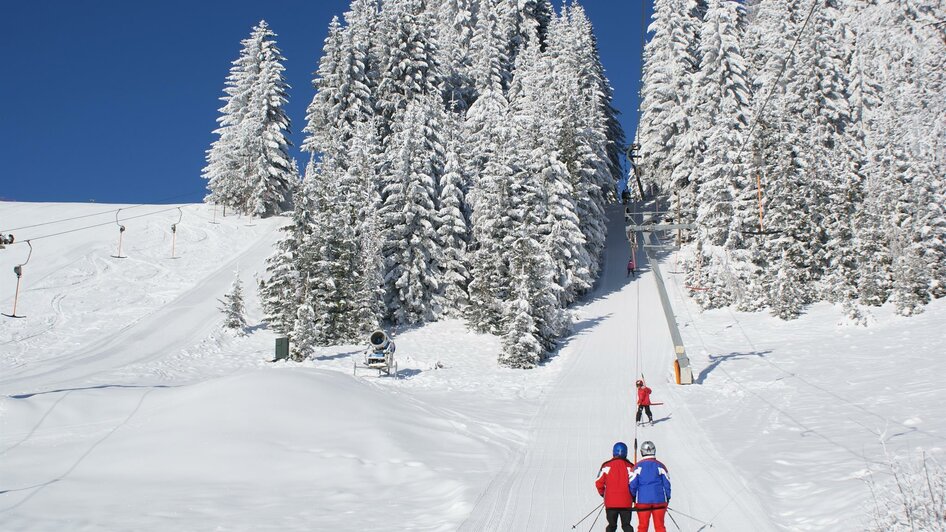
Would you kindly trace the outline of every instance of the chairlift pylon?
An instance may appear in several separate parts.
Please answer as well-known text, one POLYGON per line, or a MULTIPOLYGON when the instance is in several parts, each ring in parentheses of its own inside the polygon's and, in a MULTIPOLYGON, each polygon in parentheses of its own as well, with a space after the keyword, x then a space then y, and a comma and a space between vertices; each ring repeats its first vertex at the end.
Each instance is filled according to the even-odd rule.
POLYGON ((116 224, 119 229, 119 234, 118 251, 116 255, 112 255, 113 258, 118 258, 123 259, 128 257, 122 256, 121 252, 122 250, 122 246, 123 234, 126 230, 124 225, 120 224, 119 219, 119 215, 122 208, 120 208, 116 211, 115 218, 116 224))
POLYGON ((11 314, 2 313, 3 316, 14 318, 25 318, 25 315, 17 315, 16 311, 18 300, 18 296, 21 278, 22 278, 23 268, 30 260, 33 249, 30 241, 26 239, 25 243, 30 247, 26 261, 14 267, 14 273, 16 274, 17 280, 13 308, 13 310, 11 314))

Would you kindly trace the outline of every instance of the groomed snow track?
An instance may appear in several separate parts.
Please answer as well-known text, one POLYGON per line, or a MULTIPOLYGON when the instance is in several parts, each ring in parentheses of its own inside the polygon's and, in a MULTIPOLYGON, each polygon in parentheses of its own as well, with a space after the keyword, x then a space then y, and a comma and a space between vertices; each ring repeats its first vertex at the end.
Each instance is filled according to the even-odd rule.
MULTIPOLYGON (((625 266, 630 255, 621 206, 610 208, 605 266, 595 291, 579 312, 581 319, 574 334, 559 354, 565 358, 565 367, 529 426, 530 440, 503 468, 478 499, 472 513, 459 529, 468 532, 525 530, 536 531, 567 530, 602 501, 592 486, 601 462, 610 458, 610 449, 615 441, 624 441, 632 448, 634 439, 655 441, 659 458, 667 464, 673 484, 672 508, 712 524, 716 530, 757 532, 776 529, 742 477, 720 456, 680 399, 687 390, 672 383, 672 347, 652 274, 646 263, 641 264, 641 274, 635 279, 626 278, 625 266), (638 318, 640 322, 641 367, 656 401, 666 405, 654 407, 655 426, 635 429, 635 376, 638 318)), ((676 518, 682 530, 698 530, 702 525, 678 514, 676 518)), ((577 528, 589 529, 594 515, 577 528)), ((595 527, 604 528, 600 519, 595 527)))

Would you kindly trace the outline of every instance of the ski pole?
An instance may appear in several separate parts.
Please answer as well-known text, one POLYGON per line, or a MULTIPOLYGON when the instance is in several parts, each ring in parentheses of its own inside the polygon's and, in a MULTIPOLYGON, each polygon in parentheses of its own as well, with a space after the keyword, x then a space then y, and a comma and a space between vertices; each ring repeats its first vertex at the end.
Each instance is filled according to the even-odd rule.
POLYGON ((668 509, 667 516, 669 517, 676 528, 681 532, 682 532, 682 529, 676 521, 673 516, 669 511, 669 507, 668 509))
POLYGON ((600 517, 601 513, 604 509, 603 507, 603 503, 602 502, 601 508, 598 513, 595 519, 589 528, 589 532, 593 529, 597 521, 600 517))
POLYGON ((712 524, 701 520, 684 513, 672 508, 668 507, 668 512, 673 512, 697 522, 704 525, 709 526, 711 529, 713 526, 712 524))
POLYGON ((578 524, 579 524, 585 520, 597 510, 601 507, 603 506, 604 502, 603 501, 590 512, 580 520, 574 524, 571 528, 574 529, 576 528, 578 524))

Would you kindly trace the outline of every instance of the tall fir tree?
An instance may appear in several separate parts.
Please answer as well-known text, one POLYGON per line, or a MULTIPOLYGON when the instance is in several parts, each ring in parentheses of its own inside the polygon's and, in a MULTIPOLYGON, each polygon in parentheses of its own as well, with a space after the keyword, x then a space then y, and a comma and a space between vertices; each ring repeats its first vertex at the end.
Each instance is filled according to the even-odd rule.
POLYGON ((466 192, 469 188, 467 174, 461 162, 461 144, 459 136, 459 126, 454 118, 446 118, 448 126, 446 136, 445 155, 443 173, 440 179, 439 206, 438 216, 439 224, 437 236, 443 247, 443 260, 440 271, 442 278, 437 284, 442 288, 445 314, 460 315, 469 303, 467 291, 470 280, 467 255, 470 239, 470 227, 466 205, 466 192))
POLYGON ((204 176, 209 182, 210 193, 206 200, 230 206, 243 213, 266 216, 280 213, 291 205, 291 190, 298 178, 298 169, 293 166, 288 154, 290 122, 283 108, 288 100, 288 86, 282 74, 284 58, 276 45, 275 35, 264 20, 253 29, 250 37, 244 41, 240 57, 234 64, 228 77, 219 129, 214 132, 220 136, 208 152, 208 165, 204 170, 204 176))
POLYGON ((381 175, 382 187, 382 203, 379 213, 384 229, 385 280, 388 292, 388 304, 393 322, 410 324, 438 319, 442 312, 440 278, 440 266, 443 260, 443 248, 437 234, 440 223, 437 207, 438 185, 444 162, 443 135, 443 112, 440 107, 440 95, 430 94, 424 99, 418 98, 410 102, 395 122, 386 152, 387 161, 381 175))

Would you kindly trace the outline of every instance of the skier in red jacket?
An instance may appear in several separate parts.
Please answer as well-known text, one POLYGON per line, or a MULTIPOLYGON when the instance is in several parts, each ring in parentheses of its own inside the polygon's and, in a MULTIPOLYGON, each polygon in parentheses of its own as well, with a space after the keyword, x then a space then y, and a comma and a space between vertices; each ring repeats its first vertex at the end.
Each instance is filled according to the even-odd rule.
POLYGON ((604 499, 604 505, 608 524, 606 528, 606 532, 616 532, 618 519, 620 516, 622 532, 633 532, 631 521, 633 499, 630 492, 629 483, 634 464, 627 460, 627 445, 622 442, 616 442, 613 447, 613 458, 601 465, 595 484, 598 492, 604 499))
POLYGON ((653 391, 648 387, 646 387, 643 380, 639 379, 636 381, 637 393, 637 399, 638 409, 636 415, 636 421, 639 425, 642 424, 642 414, 646 412, 650 424, 653 425, 653 416, 650 408, 651 404, 650 395, 653 391))

